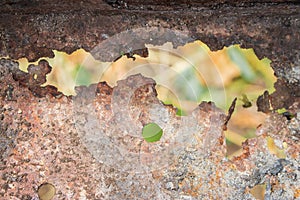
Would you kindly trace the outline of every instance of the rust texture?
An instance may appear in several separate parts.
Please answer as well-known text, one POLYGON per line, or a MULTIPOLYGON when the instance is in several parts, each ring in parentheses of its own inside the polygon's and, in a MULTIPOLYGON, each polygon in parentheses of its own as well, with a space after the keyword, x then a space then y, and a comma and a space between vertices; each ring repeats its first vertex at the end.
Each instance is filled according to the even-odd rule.
POLYGON ((177 1, 172 3, 168 1, 155 1, 151 3, 138 0, 118 1, 120 0, 58 1, 35 0, 27 1, 4 0, 0 4, 0 56, 8 56, 14 59, 25 57, 32 61, 44 56, 53 57, 53 49, 70 53, 81 47, 92 53, 96 59, 104 61, 112 61, 119 57, 121 52, 128 53, 132 50, 145 49, 145 43, 149 44, 160 45, 166 42, 172 42, 175 47, 198 39, 204 42, 214 51, 233 44, 238 44, 246 48, 254 48, 259 58, 266 57, 272 60, 272 66, 278 79, 277 89, 281 91, 271 95, 274 110, 283 107, 288 108, 294 101, 299 100, 300 93, 299 89, 300 85, 298 78, 299 74, 300 44, 300 4, 297 0, 285 1, 277 0, 272 2, 244 0, 240 1, 219 1, 177 1), (121 35, 129 32, 132 37, 121 35), (111 37, 114 43, 108 41, 111 37))
MULTIPOLYGON (((119 82, 114 89, 103 82, 89 86, 76 88, 77 97, 58 95, 50 88, 31 89, 32 80, 19 75, 20 71, 17 63, 8 59, 0 59, 0 67, 1 99, 0 104, 1 112, 0 195, 4 199, 38 199, 38 187, 45 183, 53 184, 57 191, 54 199, 213 199, 255 199, 248 191, 257 184, 266 184, 271 199, 290 199, 299 198, 300 173, 299 168, 299 118, 300 114, 299 103, 295 103, 290 109, 296 116, 289 120, 278 114, 271 114, 268 120, 257 131, 257 137, 246 141, 243 146, 244 150, 242 155, 232 160, 226 158, 226 146, 223 128, 227 116, 212 103, 203 102, 188 116, 177 117, 175 107, 163 105, 156 97, 155 81, 137 74, 119 82), (156 122, 164 131, 162 139, 154 143, 148 143, 141 136, 142 126, 150 122, 156 122), (271 137, 275 141, 276 147, 284 151, 285 158, 278 157, 268 147, 268 141, 271 137)), ((51 69, 46 61, 41 60, 38 66, 30 66, 40 71, 36 80, 45 81, 45 76, 51 69)), ((30 70, 28 76, 32 76, 30 70)))
POLYGON ((206 43, 211 49, 216 50, 232 44, 241 44, 242 47, 253 48, 260 58, 267 57, 272 60, 272 66, 278 79, 275 85, 276 90, 273 94, 265 93, 257 100, 259 109, 269 114, 268 120, 257 129, 257 137, 246 141, 243 145, 243 154, 231 160, 226 159, 226 145, 223 131, 226 115, 211 103, 202 102, 189 116, 181 117, 176 116, 176 110, 171 106, 163 105, 156 97, 155 82, 151 79, 136 75, 123 80, 114 88, 102 83, 76 89, 77 97, 65 96, 52 86, 41 87, 52 67, 42 59, 37 66, 31 65, 26 73, 18 70, 18 64, 10 59, 0 59, 0 199, 38 199, 38 187, 45 183, 52 183, 56 189, 55 199, 254 199, 249 190, 259 184, 266 184, 265 199, 300 199, 299 145, 300 109, 299 101, 300 91, 300 5, 295 1, 246 1, 213 1, 178 1, 174 4, 155 0, 151 5, 138 0, 118 1, 111 0, 103 1, 98 0, 80 1, 37 0, 25 1, 5 0, 0 3, 0 56, 8 56, 13 59, 25 57, 32 61, 44 56, 53 56, 52 49, 70 53, 79 48, 83 48, 93 54, 95 58, 104 61, 112 61, 118 58, 122 51, 131 58, 132 52, 140 52, 146 56, 145 43, 159 45, 170 41, 176 47, 198 39, 206 43), (163 128, 164 132, 162 139, 155 143, 146 143, 141 135, 142 126, 153 121, 163 128), (282 107, 286 108, 293 116, 289 118, 272 111, 282 107), (280 156, 269 147, 272 141, 279 150, 280 156))

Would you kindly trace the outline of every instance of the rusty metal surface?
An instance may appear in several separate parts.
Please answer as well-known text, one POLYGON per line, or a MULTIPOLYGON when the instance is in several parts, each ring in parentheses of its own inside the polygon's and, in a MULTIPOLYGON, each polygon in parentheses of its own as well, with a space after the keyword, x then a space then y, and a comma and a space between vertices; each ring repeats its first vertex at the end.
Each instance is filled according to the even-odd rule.
MULTIPOLYGON (((282 3, 261 4, 253 2, 247 6, 234 6, 218 3, 219 7, 212 8, 210 4, 217 4, 218 0, 207 5, 193 2, 182 4, 187 6, 173 12, 160 12, 159 7, 155 10, 145 10, 142 6, 150 4, 138 2, 128 2, 128 4, 138 5, 140 9, 133 11, 126 9, 115 9, 104 2, 95 0, 85 1, 30 1, 23 3, 3 2, 1 8, 1 55, 16 58, 25 57, 32 61, 44 56, 52 56, 51 49, 66 51, 70 53, 75 50, 82 47, 89 51, 106 39, 127 30, 138 28, 155 27, 168 28, 180 31, 186 31, 194 39, 199 39, 207 44, 215 51, 231 44, 240 44, 246 47, 254 47, 261 58, 266 56, 272 59, 283 56, 289 60, 294 61, 294 51, 298 50, 299 28, 299 5, 294 1, 282 3)), ((167 42, 169 38, 154 39, 150 41, 146 38, 140 42, 142 46, 146 43, 159 44, 167 42)), ((162 7, 167 6, 174 10, 173 4, 166 2, 158 4, 162 7)), ((100 55, 99 59, 112 61, 114 59, 105 55, 100 55)), ((187 41, 177 41, 174 45, 184 45, 187 41)))
POLYGON ((173 107, 164 105, 157 99, 154 80, 136 75, 118 83, 115 88, 110 88, 106 83, 77 88, 77 97, 67 97, 58 92, 56 88, 50 86, 40 87, 51 68, 46 61, 41 61, 38 66, 30 66, 28 74, 20 71, 17 64, 9 59, 0 59, 0 199, 38 199, 38 187, 46 182, 53 184, 57 191, 54 199, 209 199, 213 198, 232 199, 255 199, 248 191, 257 184, 266 184, 266 199, 300 199, 299 145, 300 109, 299 101, 300 91, 300 11, 300 5, 295 1, 284 2, 279 0, 273 3, 251 1, 229 2, 223 5, 220 0, 213 2, 179 1, 174 4, 164 3, 144 4, 139 1, 105 1, 94 0, 86 1, 17 1, 7 0, 0 3, 0 56, 9 56, 15 59, 26 56, 29 60, 36 60, 43 56, 53 56, 52 49, 70 52, 82 47, 102 61, 112 61, 118 57, 121 51, 144 49, 145 43, 156 44, 171 42, 176 46, 199 39, 215 50, 234 44, 240 44, 244 47, 252 47, 259 57, 269 57, 272 61, 272 66, 278 79, 275 85, 276 91, 272 94, 265 93, 258 101, 259 108, 270 115, 268 120, 257 129, 257 137, 245 141, 243 155, 229 161, 225 156, 226 146, 224 139, 223 125, 226 120, 226 115, 211 103, 202 103, 190 116, 178 117, 173 107), (149 122, 156 122, 165 130, 161 141, 151 144, 145 142, 141 137, 142 126, 149 122), (268 144, 270 137, 286 156, 283 160, 270 151, 268 144), (284 107, 295 116, 290 119, 270 111, 284 107))
MULTIPOLYGON (((226 159, 226 145, 222 126, 226 120, 225 114, 211 103, 202 103, 188 116, 178 117, 173 107, 164 105, 156 98, 155 83, 152 79, 135 75, 119 82, 115 88, 111 88, 105 83, 77 88, 77 97, 68 97, 54 93, 52 89, 39 87, 31 91, 32 79, 17 75, 20 73, 17 63, 7 59, 0 59, 0 67, 1 98, 0 104, 1 112, 0 193, 1 199, 38 199, 38 187, 46 182, 54 185, 57 191, 54 199, 213 199, 255 199, 248 191, 257 184, 266 184, 268 195, 273 199, 292 199, 299 198, 300 173, 299 168, 299 120, 300 113, 299 104, 295 103, 290 110, 297 115, 290 120, 278 114, 271 114, 268 120, 257 131, 257 137, 246 141, 243 146, 244 150, 242 155, 232 160, 226 159), (163 128, 164 134, 161 140, 155 143, 147 143, 141 136, 142 126, 150 122, 155 122, 163 128), (286 158, 280 159, 270 152, 266 142, 268 137, 273 137, 277 145, 285 151, 286 158), (285 150, 282 143, 288 144, 285 150)), ((41 69, 36 80, 42 83, 49 68, 47 61, 40 61, 39 66, 32 66, 32 69, 41 69)), ((33 77, 34 70, 27 75, 33 77)))
POLYGON ((9 56, 14 59, 25 57, 32 61, 44 56, 53 57, 53 49, 70 53, 79 48, 83 48, 93 54, 95 58, 104 61, 113 61, 123 52, 145 48, 145 43, 149 44, 160 45, 166 42, 172 42, 175 47, 198 39, 204 42, 214 51, 233 44, 239 44, 246 48, 253 48, 259 57, 267 57, 272 60, 271 64, 278 79, 275 89, 283 91, 272 95, 273 108, 277 109, 284 107, 288 108, 294 101, 299 101, 300 91, 299 79, 294 77, 299 77, 300 41, 300 4, 296 1, 287 1, 260 2, 247 0, 238 2, 228 1, 225 5, 223 1, 180 1, 171 4, 169 1, 155 2, 148 8, 149 4, 141 1, 102 1, 98 0, 80 1, 34 1, 13 1, 9 0, 1 2, 0 13, 0 56, 9 56), (129 32, 132 37, 125 37, 129 32))

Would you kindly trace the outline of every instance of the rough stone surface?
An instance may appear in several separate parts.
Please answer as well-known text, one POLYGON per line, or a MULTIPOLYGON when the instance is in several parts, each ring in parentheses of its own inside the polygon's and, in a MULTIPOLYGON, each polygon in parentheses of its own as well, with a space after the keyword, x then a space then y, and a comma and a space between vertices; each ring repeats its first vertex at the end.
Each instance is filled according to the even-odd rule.
MULTIPOLYGON (((55 199, 225 199, 255 199, 248 191, 257 184, 266 184, 267 189, 265 197, 271 199, 300 199, 299 130, 299 103, 294 103, 290 109, 296 116, 289 120, 283 116, 273 113, 263 125, 258 128, 257 137, 246 141, 243 145, 244 150, 242 155, 231 160, 226 159, 226 145, 223 130, 226 115, 211 103, 202 103, 188 116, 177 117, 174 107, 164 105, 157 99, 154 80, 137 75, 131 76, 119 82, 115 88, 111 88, 105 83, 76 88, 77 97, 58 95, 50 88, 36 87, 34 91, 29 87, 36 84, 29 78, 22 78, 32 76, 30 70, 28 75, 18 76, 20 72, 17 63, 7 59, 0 59, 0 92, 1 96, 0 101, 0 193, 1 199, 38 199, 37 190, 41 184, 52 183, 56 189, 55 199), (142 126, 150 122, 154 122, 161 126, 164 132, 162 139, 154 143, 147 143, 141 136, 142 126), (285 158, 280 158, 270 151, 267 144, 271 137, 276 145, 285 152, 285 158)), ((37 81, 42 84, 46 74, 51 70, 46 61, 41 61, 38 66, 31 66, 39 71, 37 81)))

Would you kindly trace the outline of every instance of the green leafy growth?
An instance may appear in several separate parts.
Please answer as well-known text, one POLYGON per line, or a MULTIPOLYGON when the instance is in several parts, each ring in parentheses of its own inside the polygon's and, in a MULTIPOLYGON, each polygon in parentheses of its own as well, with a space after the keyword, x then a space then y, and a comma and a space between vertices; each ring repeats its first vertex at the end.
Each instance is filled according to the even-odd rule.
POLYGON ((154 142, 159 141, 162 136, 163 132, 163 130, 155 123, 150 123, 148 124, 143 127, 142 134, 143 138, 148 142, 154 142))
POLYGON ((280 108, 282 109, 278 109, 275 111, 279 114, 283 115, 284 116, 289 120, 290 120, 295 117, 295 114, 293 114, 288 111, 284 108, 280 108))
POLYGON ((180 76, 176 77, 176 80, 174 84, 175 87, 177 92, 183 96, 185 100, 194 101, 199 101, 204 91, 204 89, 203 87, 196 76, 197 72, 193 66, 190 66, 190 67, 186 69, 181 72, 180 76))
POLYGON ((189 114, 187 112, 182 109, 178 108, 177 109, 176 115, 179 116, 186 116, 189 114))
POLYGON ((241 72, 241 76, 244 77, 242 78, 248 82, 253 82, 256 77, 255 73, 250 64, 247 60, 245 56, 238 46, 232 46, 227 49, 227 52, 232 61, 237 64, 241 72))
POLYGON ((87 85, 91 84, 92 75, 84 66, 78 65, 76 67, 75 74, 76 85, 87 85))
POLYGON ((284 114, 282 113, 286 112, 288 111, 284 108, 280 108, 282 109, 278 109, 275 111, 279 114, 284 114))

